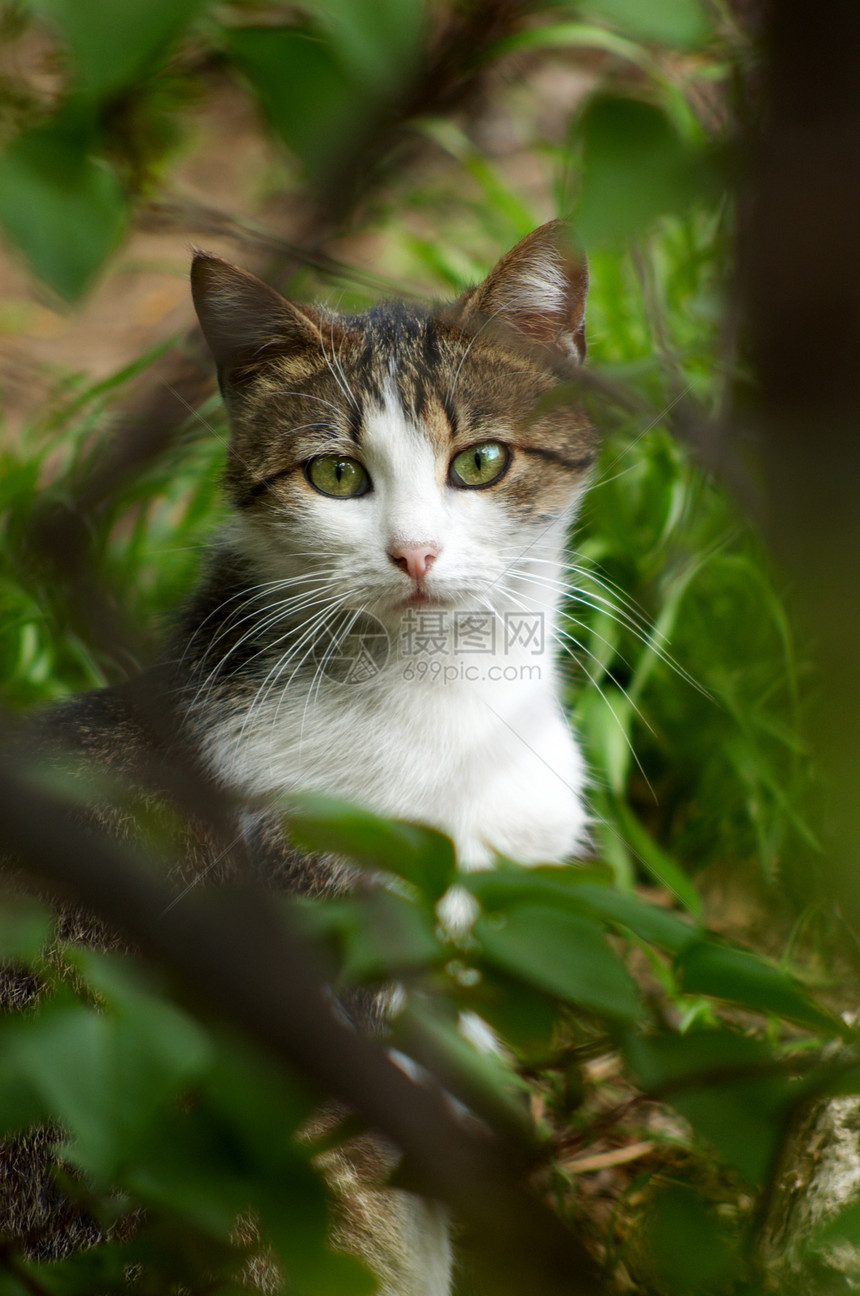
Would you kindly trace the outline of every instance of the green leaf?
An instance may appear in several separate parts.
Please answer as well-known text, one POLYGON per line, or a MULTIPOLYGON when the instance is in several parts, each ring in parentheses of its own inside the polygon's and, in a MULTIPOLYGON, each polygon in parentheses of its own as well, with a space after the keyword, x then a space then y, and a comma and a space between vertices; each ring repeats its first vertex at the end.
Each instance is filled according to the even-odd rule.
POLYGON ((583 912, 626 927, 637 936, 673 953, 679 951, 696 938, 701 928, 661 906, 647 903, 634 895, 607 887, 584 884, 572 888, 575 902, 581 905, 583 912))
POLYGON ((653 61, 646 52, 633 42, 603 27, 580 22, 562 22, 528 26, 490 45, 484 52, 485 60, 496 59, 521 50, 569 48, 593 48, 630 61, 650 72, 653 61))
POLYGON ((435 936, 435 924, 427 912, 414 903, 379 886, 368 893, 338 900, 301 901, 291 909, 315 940, 333 944, 339 956, 339 982, 353 985, 398 976, 407 976, 414 971, 439 962, 443 952, 435 936))
POLYGON ((32 271, 69 302, 81 297, 119 240, 128 216, 122 188, 110 165, 93 155, 97 142, 94 136, 69 116, 60 116, 17 137, 0 157, 0 222, 10 240, 22 251, 32 271))
POLYGON ((647 1273, 656 1280, 655 1289, 676 1296, 695 1292, 697 1296, 712 1296, 734 1290, 742 1262, 741 1240, 736 1225, 732 1227, 704 1197, 701 1190, 686 1184, 676 1183, 661 1187, 649 1204, 639 1240, 647 1273))
POLYGON ((619 28, 626 36, 682 48, 700 46, 709 36, 710 28, 707 16, 699 0, 660 0, 660 4, 644 4, 639 0, 585 0, 584 4, 576 6, 577 10, 583 10, 588 14, 608 21, 619 28))
MULTIPOLYGON (((587 735, 588 747, 599 761, 601 773, 605 777, 608 788, 617 798, 624 795, 633 756, 630 731, 634 713, 628 697, 620 689, 594 678, 594 688, 587 691, 581 700, 578 709, 581 734, 587 735)), ((593 665, 588 673, 594 676, 593 665)))
POLYGON ((619 957, 613 953, 600 927, 592 921, 571 913, 536 905, 523 905, 489 918, 481 917, 475 925, 473 934, 480 943, 484 959, 507 972, 556 996, 593 1012, 630 1023, 640 1015, 640 1008, 636 990, 619 957))
POLYGON ((123 1176, 124 1185, 147 1204, 159 1207, 217 1238, 229 1238, 241 1213, 248 1209, 255 1196, 254 1180, 217 1123, 211 1121, 205 1112, 173 1117, 159 1125, 123 1176))
MULTIPOLYGON (((378 1281, 359 1259, 345 1253, 331 1250, 329 1246, 302 1233, 297 1233, 285 1242, 282 1237, 289 1217, 289 1203, 278 1202, 277 1214, 263 1215, 263 1224, 267 1239, 271 1238, 285 1270, 300 1283, 302 1293, 310 1296, 372 1296, 379 1291, 378 1281)), ((298 1216, 289 1222, 300 1230, 302 1217, 298 1216)))
POLYGON ((326 1192, 319 1173, 313 1169, 305 1153, 306 1147, 294 1146, 292 1159, 283 1161, 276 1175, 263 1185, 255 1184, 254 1207, 259 1216, 263 1240, 275 1250, 280 1270, 287 1279, 286 1289, 313 1296, 329 1296, 333 1293, 345 1296, 372 1296, 377 1286, 365 1267, 355 1258, 335 1252, 330 1247, 330 1223, 326 1192))
POLYGON ((209 1106, 242 1143, 246 1157, 267 1171, 274 1171, 292 1151, 293 1136, 300 1125, 309 1119, 319 1098, 302 1089, 297 1081, 287 1075, 266 1056, 260 1054, 244 1040, 229 1035, 219 1041, 215 1061, 202 1082, 209 1106))
POLYGON ((344 65, 350 67, 357 81, 369 88, 397 87, 408 79, 418 56, 426 24, 426 11, 423 3, 405 3, 401 0, 316 0, 313 9, 314 19, 325 27, 333 48, 344 65))
POLYGON ((141 996, 125 999, 120 1010, 100 1012, 78 1005, 67 1007, 53 1000, 37 1017, 13 1024, 18 1028, 8 1035, 0 1073, 0 1093, 13 1077, 40 1103, 43 1115, 62 1122, 72 1136, 64 1156, 102 1181, 110 1180, 147 1137, 171 1098, 186 1084, 201 1075, 210 1055, 204 1036, 191 1021, 171 1005, 141 996))
POLYGON ((355 907, 356 922, 346 946, 341 978, 348 983, 405 975, 411 971, 432 965, 441 959, 441 950, 434 933, 434 926, 423 911, 415 904, 380 887, 356 899, 355 907))
POLYGON ((860 1201, 854 1200, 840 1210, 833 1216, 818 1225, 808 1240, 806 1245, 813 1251, 827 1249, 832 1246, 846 1243, 855 1250, 860 1244, 860 1201))
POLYGON ((701 898, 695 886, 674 860, 661 848, 644 826, 626 801, 614 797, 611 802, 611 812, 615 815, 618 825, 617 834, 634 854, 637 861, 695 917, 700 917, 702 908, 701 898))
POLYGON ((686 1033, 630 1034, 625 1039, 624 1050, 629 1066, 645 1089, 661 1096, 686 1088, 706 1087, 723 1084, 728 1074, 739 1069, 750 1070, 773 1061, 773 1055, 764 1042, 725 1028, 691 1031, 686 1033))
POLYGON ((676 972, 680 986, 685 993, 709 995, 732 1001, 759 1012, 768 1013, 802 1023, 828 1035, 845 1035, 848 1030, 839 1019, 816 1004, 786 971, 754 953, 710 940, 701 940, 691 944, 681 951, 676 961, 676 972))
POLYGON ((521 1059, 529 1062, 546 1057, 551 1051, 554 1032, 558 1021, 558 1006, 554 999, 541 991, 493 968, 485 967, 481 979, 474 987, 464 990, 458 1001, 478 1014, 521 1059))
POLYGON ((394 1021, 390 1037, 393 1046, 414 1062, 426 1067, 445 1089, 492 1123, 522 1133, 527 1125, 526 1109, 521 1099, 525 1085, 499 1053, 476 1047, 461 1031, 458 1022, 423 1004, 412 997, 405 1011, 394 1021))
POLYGON ((332 51, 328 43, 313 31, 290 28, 249 27, 228 29, 227 48, 251 84, 273 128, 304 163, 311 178, 325 177, 365 130, 375 107, 374 93, 362 89, 332 51))
POLYGON ((583 181, 575 217, 579 234, 586 245, 623 244, 651 225, 657 216, 667 213, 678 213, 706 192, 704 154, 684 142, 664 111, 654 105, 629 99, 599 97, 592 100, 580 121, 583 144, 583 181))
POLYGON ((37 961, 45 950, 51 927, 51 917, 44 907, 27 897, 5 894, 0 899, 0 961, 29 964, 37 961))
POLYGON ((453 844, 449 838, 437 830, 397 820, 386 819, 336 799, 312 795, 289 797, 288 831, 298 844, 311 850, 343 854, 369 868, 387 870, 411 882, 435 904, 457 877, 453 844))
POLYGON ((95 98, 104 98, 133 82, 178 35, 201 7, 203 0, 122 0, 121 14, 113 0, 33 0, 34 6, 56 22, 69 42, 77 75, 77 89, 84 95, 95 98))
POLYGON ((589 917, 624 926, 638 936, 674 953, 699 937, 701 929, 663 907, 646 903, 633 894, 580 879, 586 871, 576 866, 533 869, 508 868, 465 875, 460 881, 478 900, 484 910, 489 912, 520 903, 536 903, 562 907, 589 917))
MULTIPOLYGON (((248 1156, 245 1141, 236 1139, 232 1120, 225 1121, 203 1105, 185 1116, 174 1116, 159 1128, 125 1176, 127 1184, 143 1201, 221 1240, 233 1237, 238 1217, 251 1213, 260 1226, 262 1248, 272 1247, 290 1288, 312 1296, 324 1296, 333 1291, 365 1293, 370 1289, 365 1271, 353 1261, 330 1261, 326 1243, 329 1231, 326 1189, 311 1164, 312 1144, 274 1135, 277 1153, 261 1160, 248 1156), (345 1282, 342 1289, 334 1275, 345 1282)), ((277 1108, 267 1113, 273 1128, 278 1124, 277 1108)))
MULTIPOLYGON (((98 1246, 74 1253, 58 1262, 33 1262, 22 1267, 32 1278, 34 1285, 27 1289, 31 1296, 34 1291, 49 1293, 53 1296, 81 1296, 81 1292, 93 1296, 106 1292, 121 1292, 127 1285, 129 1266, 139 1259, 129 1244, 103 1243, 98 1246)), ((150 1253, 146 1258, 151 1263, 155 1257, 150 1253)), ((218 1296, 225 1296, 219 1287, 218 1296)), ((0 1286, 0 1296, 3 1296, 4 1289, 0 1286)))
POLYGON ((765 1043, 728 1030, 692 1031, 686 1035, 630 1036, 624 1045, 628 1064, 645 1089, 671 1104, 689 1120, 698 1133, 708 1139, 721 1158, 756 1183, 765 1178, 771 1166, 792 1096, 792 1086, 784 1076, 768 1073, 775 1060, 765 1043))
POLYGON ((52 1118, 53 1113, 31 1080, 26 1060, 16 1052, 20 1021, 3 1022, 3 1028, 0 1032, 0 1134, 6 1135, 22 1132, 34 1125, 52 1118))
POLYGON ((0 1272, 0 1296, 30 1296, 33 1290, 32 1285, 26 1284, 11 1274, 0 1272))

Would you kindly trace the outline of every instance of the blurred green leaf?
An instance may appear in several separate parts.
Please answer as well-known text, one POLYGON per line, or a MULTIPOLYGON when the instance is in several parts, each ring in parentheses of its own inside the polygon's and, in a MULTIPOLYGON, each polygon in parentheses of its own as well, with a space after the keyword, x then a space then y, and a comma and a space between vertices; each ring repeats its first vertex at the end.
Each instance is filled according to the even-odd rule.
POLYGON ((631 893, 619 891, 611 887, 580 880, 585 870, 575 866, 530 869, 508 868, 465 875, 461 882, 479 901, 486 912, 503 910, 515 904, 543 904, 566 908, 590 918, 621 924, 643 938, 675 953, 697 937, 700 929, 661 906, 646 903, 631 893))
POLYGON ((28 1284, 9 1273, 0 1272, 0 1296, 32 1296, 32 1286, 28 1284))
POLYGON ((522 905, 489 917, 479 918, 474 927, 474 937, 479 941, 484 959, 507 972, 560 998, 588 1010, 622 1021, 634 1021, 641 1012, 636 990, 619 957, 612 951, 599 925, 577 915, 540 905, 522 905))
POLYGON ((486 57, 496 58, 520 50, 551 48, 591 48, 601 50, 650 69, 652 61, 647 53, 634 42, 604 27, 583 22, 558 22, 527 26, 495 43, 486 53, 486 57))
POLYGON ((0 222, 10 240, 24 253, 32 271, 62 297, 72 302, 82 295, 117 244, 127 221, 126 201, 120 184, 109 164, 95 156, 97 141, 73 112, 56 118, 17 137, 0 157, 0 222))
POLYGON ((612 805, 617 827, 610 821, 611 829, 632 851, 636 860, 695 917, 701 915, 702 903, 696 887, 679 866, 647 831, 626 800, 614 799, 612 805))
POLYGON ((391 1036, 393 1046, 404 1053, 407 1058, 424 1066, 458 1099, 504 1129, 511 1128, 521 1133, 527 1128, 527 1110, 521 1099, 527 1087, 500 1053, 482 1043, 479 1047, 467 1037, 469 1026, 468 1018, 458 1021, 444 1015, 413 997, 405 1011, 395 1019, 391 1036))
POLYGON ((7 894, 0 895, 0 961, 29 964, 38 960, 45 950, 52 924, 51 916, 44 906, 26 897, 7 894))
POLYGON ((310 177, 317 180, 329 173, 333 165, 347 153, 366 128, 377 104, 372 87, 361 87, 318 32, 293 28, 246 27, 229 29, 226 37, 229 51, 250 82, 274 130, 304 163, 310 177))
POLYGON ((762 1182, 772 1165, 792 1099, 792 1085, 786 1077, 773 1072, 774 1055, 763 1042, 726 1029, 694 1031, 681 1035, 629 1036, 624 1047, 629 1065, 645 1089, 674 1105, 713 1146, 720 1157, 755 1182, 762 1182))
MULTIPOLYGON (((22 1264, 22 1268, 37 1286, 35 1290, 57 1296, 80 1296, 84 1292, 89 1296, 98 1296, 107 1291, 121 1291, 126 1284, 129 1267, 137 1258, 125 1244, 108 1243, 67 1257, 59 1262, 22 1264)), ((31 1284, 26 1290, 32 1296, 34 1288, 31 1284)))
POLYGON ((435 903, 455 880, 456 872, 453 844, 447 836, 435 829, 385 818, 333 798, 307 794, 288 798, 288 832, 297 843, 311 850, 343 854, 368 868, 386 870, 412 883, 435 903))
POLYGON ((676 952, 695 939, 699 929, 696 925, 676 915, 661 905, 648 903, 629 893, 617 891, 613 888, 583 884, 573 888, 575 901, 591 916, 624 926, 641 938, 671 952, 676 952))
POLYGON ((702 1296, 734 1290, 743 1259, 742 1240, 731 1223, 720 1217, 713 1205, 705 1200, 697 1184, 672 1184, 661 1188, 649 1204, 641 1238, 647 1267, 659 1290, 673 1296, 684 1296, 693 1292, 702 1296))
POLYGON ((787 972, 754 953, 710 940, 699 940, 685 947, 678 955, 675 966, 679 984, 686 993, 711 995, 735 1002, 759 1012, 768 1013, 807 1025, 827 1035, 839 1035, 849 1033, 840 1019, 819 1007, 787 972))
POLYGON ((0 1135, 11 1135, 21 1133, 51 1117, 50 1105, 43 1097, 29 1075, 26 1058, 18 1052, 19 1022, 13 1018, 10 1022, 4 1022, 0 1034, 0 1135))
POLYGON ((40 1117, 61 1121, 72 1136, 65 1157, 105 1183, 150 1135, 170 1099, 203 1071, 210 1053, 200 1029, 170 1004, 149 998, 125 997, 120 1011, 97 1012, 89 1008, 51 1003, 37 1017, 16 1022, 8 1034, 0 1071, 0 1091, 16 1084, 40 1106, 40 1117))
POLYGON ((825 1250, 834 1245, 847 1244, 854 1249, 860 1246, 860 1201, 854 1199, 818 1224, 811 1235, 806 1245, 810 1251, 825 1250))
POLYGON ((289 1257, 283 1268, 309 1296, 372 1296, 380 1291, 377 1280, 358 1258, 330 1248, 327 1242, 301 1232, 301 1214, 291 1220, 289 1213, 289 1203, 278 1203, 277 1211, 263 1217, 266 1237, 270 1238, 279 1256, 289 1257), (294 1229, 287 1244, 281 1238, 288 1228, 294 1229))
POLYGON ((397 86, 412 73, 427 26, 427 7, 423 0, 405 4, 400 0, 314 0, 313 17, 327 31, 333 47, 344 64, 352 68, 357 84, 363 84, 368 88, 397 86))
MULTIPOLYGON (((123 1183, 145 1203, 168 1211, 217 1238, 227 1238, 234 1231, 238 1217, 250 1208, 255 1195, 253 1174, 239 1147, 224 1139, 224 1130, 201 1113, 193 1116, 174 1115, 160 1123, 124 1173, 123 1183)), ((284 1184, 289 1184, 289 1173, 285 1164, 284 1184)))
POLYGON ((380 887, 358 898, 350 908, 349 921, 342 929, 343 955, 341 978, 348 985, 395 976, 402 976, 440 960, 440 947, 435 938, 433 924, 417 905, 380 887))
POLYGON ((773 1063, 774 1055, 765 1043, 727 1028, 708 1030, 692 1030, 686 1033, 630 1034, 625 1038, 624 1051, 628 1062, 641 1085, 650 1092, 675 1094, 684 1088, 695 1089, 717 1085, 738 1071, 755 1073, 757 1068, 773 1063))
POLYGON ((596 97, 590 102, 581 119, 582 153, 582 187, 575 216, 578 232, 585 245, 622 244, 648 228, 661 214, 682 211, 696 200, 712 192, 713 184, 705 155, 684 141, 664 111, 655 105, 631 99, 596 97))
POLYGON ((299 1126, 309 1119, 318 1101, 317 1096, 305 1090, 298 1081, 288 1077, 266 1056, 258 1053, 244 1040, 228 1036, 216 1041, 218 1046, 214 1062, 201 1082, 211 1109, 221 1119, 231 1125, 251 1158, 259 1165, 275 1172, 281 1167, 299 1126))
POLYGON ((406 977, 439 961, 443 953, 435 937, 432 917, 415 904, 382 888, 376 888, 371 893, 343 899, 301 900, 291 905, 291 910, 316 942, 329 950, 335 956, 331 976, 342 985, 358 985, 395 976, 406 977))
POLYGON ((630 734, 632 710, 629 700, 621 690, 598 680, 593 674, 594 667, 589 666, 589 688, 581 700, 579 711, 584 730, 588 731, 591 745, 601 752, 601 763, 608 780, 609 789, 617 796, 623 796, 627 783, 633 755, 630 734))
POLYGON ((644 5, 638 0, 584 0, 574 8, 610 22, 628 37, 660 43, 681 48, 701 45, 710 35, 710 26, 701 0, 660 0, 659 4, 644 5))
POLYGON ((527 1062, 543 1059, 550 1053, 555 1029, 558 1021, 558 1006, 546 993, 498 970, 484 965, 479 983, 463 993, 460 1001, 478 1013, 519 1058, 527 1062))
MULTIPOLYGON (((260 1250, 274 1249, 280 1271, 291 1285, 311 1296, 328 1296, 333 1290, 363 1296, 373 1290, 363 1265, 351 1258, 333 1255, 327 1250, 328 1224, 327 1195, 319 1175, 310 1166, 311 1144, 275 1136, 276 1153, 264 1152, 262 1161, 256 1160, 259 1149, 256 1134, 250 1147, 238 1138, 234 1123, 238 1116, 242 1132, 246 1127, 245 1117, 229 1101, 218 1120, 205 1107, 182 1117, 177 1116, 162 1124, 125 1175, 126 1182, 144 1201, 192 1224, 219 1239, 231 1238, 239 1218, 252 1219, 260 1226, 260 1250)), ((264 1108, 265 1117, 276 1127, 281 1117, 277 1106, 264 1108)), ((242 1106, 251 1095, 234 1095, 242 1106)))
POLYGON ((202 6, 205 0, 122 0, 121 10, 110 0, 32 0, 34 6, 55 21, 69 41, 77 77, 77 88, 88 97, 103 98, 132 83, 178 35, 202 6))

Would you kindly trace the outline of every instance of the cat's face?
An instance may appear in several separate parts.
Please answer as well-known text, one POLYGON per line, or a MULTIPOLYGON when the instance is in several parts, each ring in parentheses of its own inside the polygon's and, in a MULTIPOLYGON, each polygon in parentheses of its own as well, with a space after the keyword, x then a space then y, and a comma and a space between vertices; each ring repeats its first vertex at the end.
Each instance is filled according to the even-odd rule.
POLYGON ((233 429, 227 482, 238 509, 241 546, 255 558, 263 580, 296 579, 313 574, 316 586, 345 608, 364 609, 387 621, 409 607, 497 609, 517 594, 522 569, 557 554, 594 457, 594 431, 575 405, 552 403, 551 394, 581 356, 585 268, 562 253, 559 227, 544 227, 518 245, 481 286, 452 307, 426 312, 397 302, 355 318, 286 303, 258 282, 214 258, 197 258, 194 301, 218 364, 233 429))

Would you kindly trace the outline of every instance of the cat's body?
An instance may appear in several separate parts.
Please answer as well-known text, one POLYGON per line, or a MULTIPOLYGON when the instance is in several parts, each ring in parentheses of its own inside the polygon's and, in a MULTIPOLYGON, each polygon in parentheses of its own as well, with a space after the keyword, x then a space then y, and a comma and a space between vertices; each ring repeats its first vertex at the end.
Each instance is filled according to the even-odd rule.
MULTIPOLYGON (((583 765, 562 710, 553 653, 568 531, 594 456, 594 433, 579 409, 552 396, 584 354, 585 266, 566 251, 562 228, 552 224, 523 240, 479 287, 451 306, 426 312, 393 303, 354 318, 287 303, 255 279, 213 257, 196 257, 192 280, 198 315, 216 361, 233 429, 225 483, 236 512, 197 592, 180 618, 161 677, 176 720, 178 738, 223 786, 255 800, 238 813, 237 829, 269 868, 273 884, 304 893, 347 886, 350 872, 335 861, 309 865, 283 844, 260 797, 318 790, 390 815, 432 824, 452 835, 463 869, 489 867, 495 851, 529 864, 569 857, 584 840, 583 765)), ((374 1257, 389 1296, 443 1296, 448 1289, 449 1245, 439 1216, 401 1195, 372 1222, 347 1231, 354 1246, 374 1257)), ((132 706, 107 693, 69 704, 57 717, 74 744, 115 765, 133 765, 139 735, 132 706)), ((203 853, 194 870, 218 869, 203 853)))

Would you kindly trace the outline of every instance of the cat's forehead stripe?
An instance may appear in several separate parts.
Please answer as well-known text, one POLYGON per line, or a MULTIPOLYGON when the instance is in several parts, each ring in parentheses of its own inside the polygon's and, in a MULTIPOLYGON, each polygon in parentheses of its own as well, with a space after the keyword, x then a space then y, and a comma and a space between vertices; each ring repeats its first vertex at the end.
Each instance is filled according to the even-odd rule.
MULTIPOLYGON (((333 453, 365 460, 368 454, 367 432, 372 410, 395 413, 399 441, 417 451, 423 445, 435 458, 438 483, 444 486, 451 456, 471 444, 498 439, 524 452, 498 489, 511 507, 527 511, 566 499, 572 475, 583 476, 593 455, 596 434, 582 411, 575 407, 541 408, 541 399, 559 380, 526 349, 520 353, 503 338, 451 321, 443 311, 435 313, 400 303, 383 303, 361 316, 326 318, 319 334, 326 344, 313 354, 278 355, 247 390, 244 417, 234 421, 235 455, 231 457, 230 476, 235 498, 247 504, 263 497, 269 481, 282 491, 312 456, 333 453), (253 482, 249 482, 247 464, 254 464, 253 482)), ((406 460, 399 456, 402 471, 408 471, 406 460)))
POLYGON ((364 409, 357 396, 352 400, 348 413, 349 415, 349 434, 353 442, 357 445, 361 445, 362 432, 364 417, 364 409))

